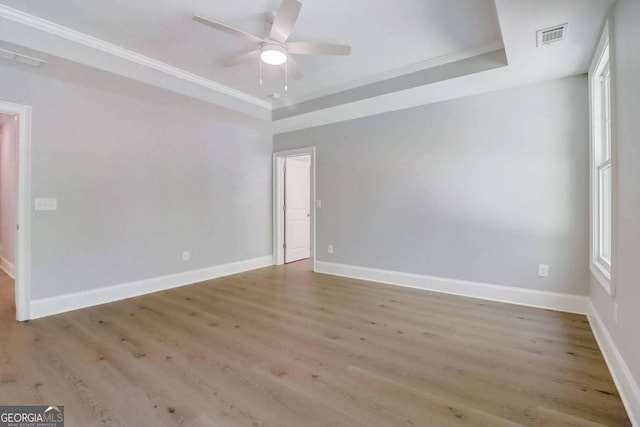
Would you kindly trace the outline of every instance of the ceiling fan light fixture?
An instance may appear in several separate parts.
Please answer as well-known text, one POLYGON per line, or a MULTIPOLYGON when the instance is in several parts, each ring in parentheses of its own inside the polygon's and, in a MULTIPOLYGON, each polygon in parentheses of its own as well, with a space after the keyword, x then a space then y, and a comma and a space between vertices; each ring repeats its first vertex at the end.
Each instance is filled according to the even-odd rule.
POLYGON ((263 62, 270 65, 279 65, 284 64, 287 60, 287 53, 283 47, 275 43, 267 43, 262 47, 260 57, 263 62))

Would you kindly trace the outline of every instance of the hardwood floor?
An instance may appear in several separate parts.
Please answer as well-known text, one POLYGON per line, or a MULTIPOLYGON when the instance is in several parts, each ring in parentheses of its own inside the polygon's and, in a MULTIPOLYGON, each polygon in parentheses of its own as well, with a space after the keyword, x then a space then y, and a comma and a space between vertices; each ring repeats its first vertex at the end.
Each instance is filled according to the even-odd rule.
POLYGON ((0 277, 0 404, 64 404, 67 426, 369 426, 629 426, 629 421, 585 316, 570 314, 376 284, 312 273, 305 262, 278 267, 271 267, 159 293, 23 323, 15 322, 12 288, 0 277))

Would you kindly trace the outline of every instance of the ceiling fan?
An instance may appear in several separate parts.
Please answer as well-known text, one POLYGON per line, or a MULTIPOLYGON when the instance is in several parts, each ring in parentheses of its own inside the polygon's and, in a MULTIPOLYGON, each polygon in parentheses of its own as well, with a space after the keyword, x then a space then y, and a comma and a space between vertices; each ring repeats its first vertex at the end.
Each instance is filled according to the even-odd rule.
POLYGON ((297 0, 284 0, 275 13, 267 13, 266 18, 271 24, 271 29, 269 34, 265 39, 235 28, 209 18, 198 15, 193 16, 193 20, 228 34, 256 43, 257 47, 249 52, 223 59, 220 63, 224 66, 231 66, 259 57, 263 63, 274 65, 281 65, 286 63, 288 71, 294 78, 302 78, 302 72, 296 62, 292 59, 291 55, 350 55, 351 46, 336 44, 305 42, 287 42, 298 18, 302 4, 297 0))

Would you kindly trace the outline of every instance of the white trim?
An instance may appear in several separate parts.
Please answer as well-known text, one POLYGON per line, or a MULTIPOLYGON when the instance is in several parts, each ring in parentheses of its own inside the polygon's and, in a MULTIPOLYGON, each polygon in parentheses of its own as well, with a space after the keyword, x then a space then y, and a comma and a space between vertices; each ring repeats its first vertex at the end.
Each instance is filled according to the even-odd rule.
POLYGON ((438 277, 408 273, 317 261, 315 268, 316 272, 400 286, 495 301, 580 314, 587 314, 589 310, 589 299, 585 296, 574 295, 527 289, 438 277))
POLYGON ((272 265, 273 256, 269 255, 263 257, 236 262, 164 276, 90 290, 47 298, 39 299, 31 301, 31 319, 34 319, 106 303, 178 287, 265 267, 272 265))
POLYGON ((640 388, 634 379, 629 369, 592 302, 590 300, 590 310, 588 318, 594 335, 609 369, 631 422, 633 426, 640 427, 640 388))
POLYGON ((14 269, 15 285, 16 315, 17 320, 25 320, 29 319, 31 287, 30 275, 31 271, 30 249, 31 213, 31 107, 29 106, 0 101, 0 112, 18 115, 18 168, 17 225, 15 240, 15 265, 14 269))
POLYGON ((91 36, 16 9, 0 4, 0 17, 47 33, 103 52, 134 63, 198 85, 264 108, 268 110, 272 109, 271 103, 237 90, 181 69, 91 36))
POLYGON ((597 263, 591 260, 589 268, 592 275, 601 286, 603 287, 607 294, 613 297, 614 295, 611 279, 606 276, 597 264, 597 263))
POLYGON ((296 97, 288 98, 283 102, 278 102, 274 104, 274 109, 285 107, 350 90, 363 86, 402 76, 408 74, 429 69, 492 52, 496 50, 504 49, 504 44, 502 40, 498 40, 481 45, 417 62, 412 64, 376 74, 367 76, 353 81, 312 92, 307 93, 296 97))
POLYGON ((616 116, 615 105, 615 75, 613 35, 611 17, 605 23, 588 71, 590 152, 589 165, 590 222, 589 245, 589 269, 595 279, 611 297, 615 296, 615 278, 617 251, 614 240, 617 232, 617 223, 615 209, 617 202, 616 129, 614 125, 616 116), (608 61, 610 72, 610 114, 613 119, 611 123, 610 146, 610 162, 612 170, 611 177, 611 252, 611 266, 607 266, 600 260, 598 244, 599 240, 594 236, 599 235, 599 225, 597 220, 599 216, 598 177, 595 171, 597 167, 596 162, 596 137, 600 129, 598 124, 600 111, 596 111, 595 96, 601 94, 600 82, 598 77, 602 59, 606 50, 608 54, 608 61))
POLYGON ((15 279, 14 273, 15 265, 4 258, 2 256, 0 259, 0 269, 1 269, 8 275, 13 279, 15 279))
POLYGON ((311 252, 312 271, 315 271, 316 260, 316 164, 315 147, 305 147, 305 148, 286 150, 273 153, 273 180, 272 182, 273 216, 273 265, 281 265, 284 263, 283 238, 284 234, 282 230, 284 220, 280 207, 282 204, 282 194, 283 183, 282 164, 281 160, 287 157, 294 157, 304 155, 309 155, 311 159, 310 176, 311 185, 310 192, 310 212, 311 234, 310 238, 311 252))
POLYGON ((274 265, 282 265, 284 262, 284 227, 281 226, 284 221, 284 190, 284 179, 285 157, 278 157, 274 155, 273 158, 274 165, 273 188, 273 205, 274 209, 273 216, 273 243, 274 265))

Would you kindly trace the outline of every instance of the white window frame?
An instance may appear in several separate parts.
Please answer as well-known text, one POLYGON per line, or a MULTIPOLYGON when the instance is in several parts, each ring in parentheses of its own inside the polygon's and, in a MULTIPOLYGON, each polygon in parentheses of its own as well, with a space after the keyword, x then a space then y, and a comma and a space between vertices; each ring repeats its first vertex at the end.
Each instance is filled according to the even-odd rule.
POLYGON ((589 71, 590 127, 590 204, 591 208, 590 221, 591 225, 590 236, 590 270, 609 295, 614 295, 614 280, 615 246, 613 240, 615 225, 615 161, 614 157, 615 149, 615 128, 613 119, 615 115, 613 97, 614 91, 613 72, 613 48, 610 22, 606 22, 589 71), (609 174, 608 187, 604 175, 608 172, 609 174), (609 243, 609 250, 605 249, 607 239, 609 243), (608 251, 609 259, 605 256, 608 251), (606 211, 608 207, 608 219, 606 211))

